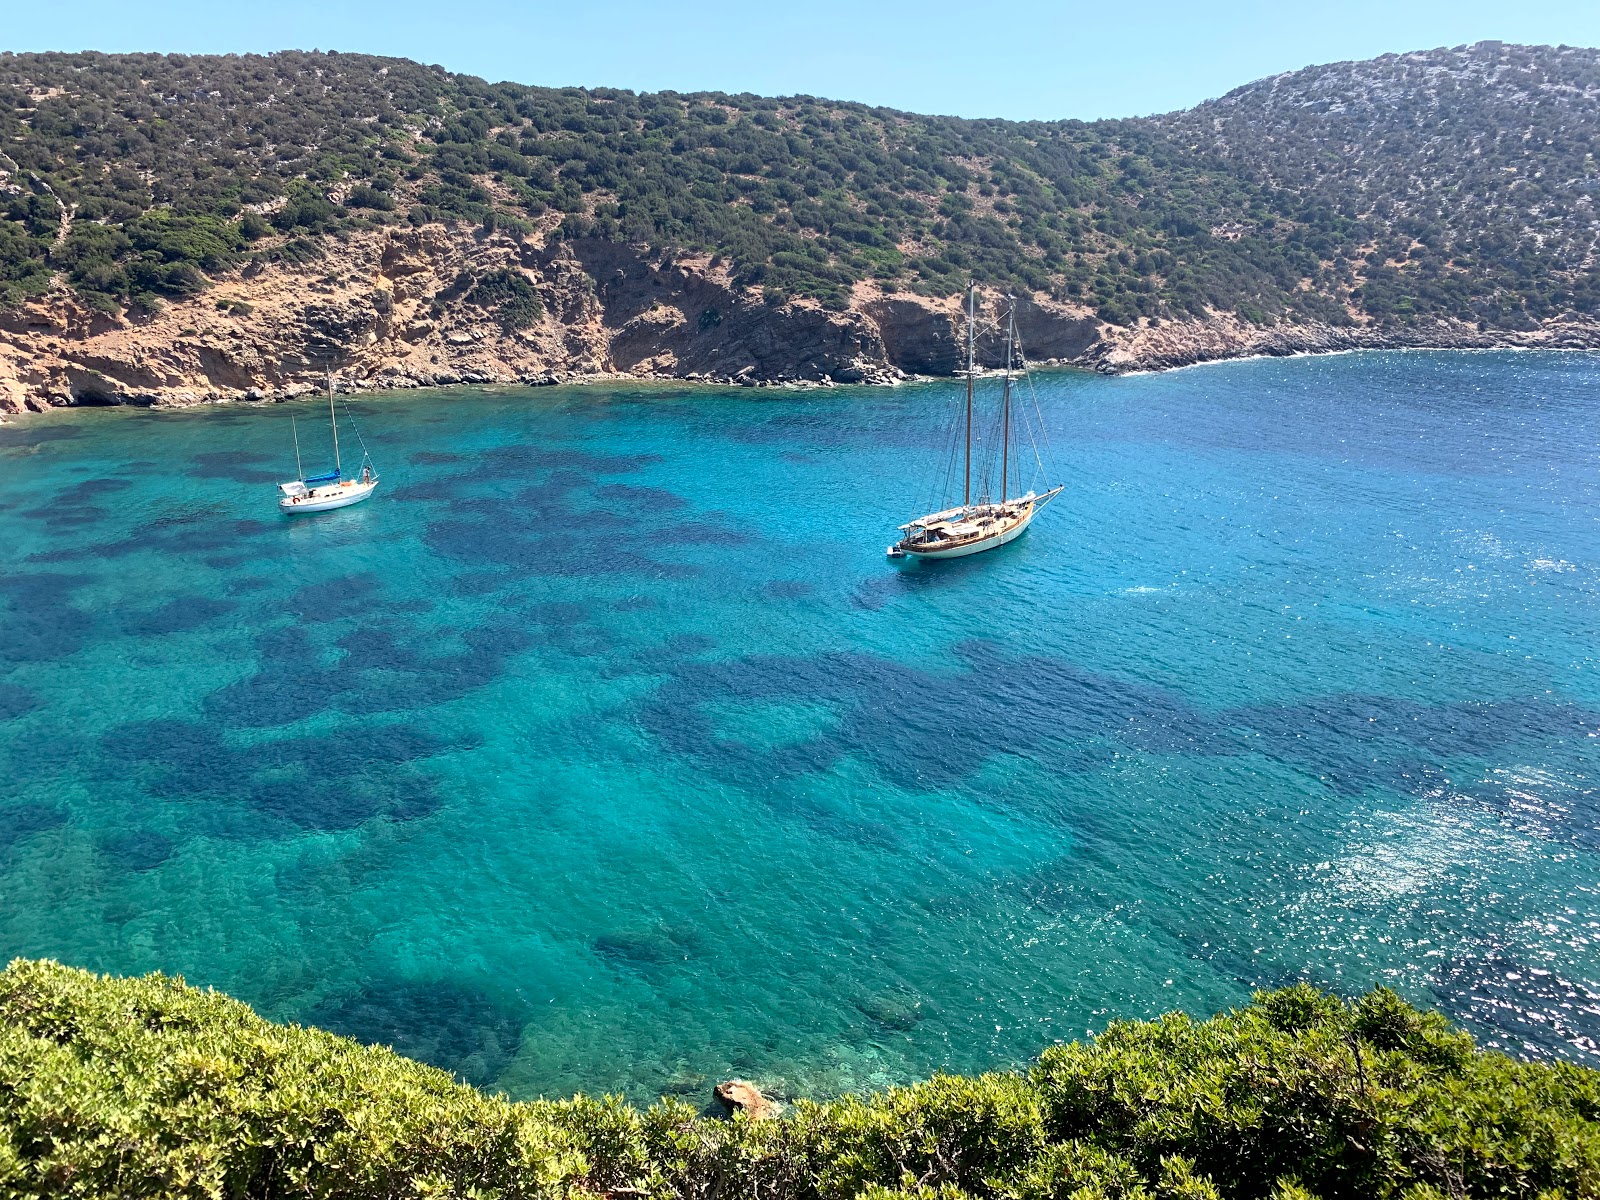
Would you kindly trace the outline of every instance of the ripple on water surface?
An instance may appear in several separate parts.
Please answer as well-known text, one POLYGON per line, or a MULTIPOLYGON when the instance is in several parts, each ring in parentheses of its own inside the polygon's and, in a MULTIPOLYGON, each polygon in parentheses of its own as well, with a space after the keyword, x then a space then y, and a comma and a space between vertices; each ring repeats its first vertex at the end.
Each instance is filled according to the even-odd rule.
POLYGON ((238 994, 272 1017, 318 1022, 522 1096, 605 1089, 700 1096, 729 1073, 810 1095, 1012 1063, 1119 1016, 1214 1010, 1299 977, 1351 992, 1381 982, 1448 1011, 1486 1041, 1524 1055, 1592 1060, 1600 1034, 1596 855, 1600 850, 1600 697, 1591 642, 1600 607, 1595 360, 1564 354, 1394 354, 1244 363, 1128 380, 1048 374, 1038 394, 1068 489, 1011 548, 945 564, 886 564, 892 527, 927 504, 928 430, 944 417, 949 388, 838 389, 828 395, 591 389, 409 395, 366 404, 386 483, 372 503, 294 523, 274 517, 270 484, 287 468, 288 411, 56 414, 0 428, 0 934, 5 950, 121 972, 161 969, 238 994))

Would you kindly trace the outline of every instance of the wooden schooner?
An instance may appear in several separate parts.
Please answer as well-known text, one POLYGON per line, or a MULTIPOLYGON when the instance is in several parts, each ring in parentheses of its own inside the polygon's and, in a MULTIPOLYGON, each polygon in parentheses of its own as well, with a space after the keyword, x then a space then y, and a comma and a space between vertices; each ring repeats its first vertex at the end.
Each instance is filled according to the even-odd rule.
MULTIPOLYGON (((978 489, 974 495, 973 462, 977 324, 976 286, 969 286, 967 298, 967 354, 965 380, 964 442, 961 504, 922 517, 898 527, 904 536, 886 550, 889 558, 944 559, 962 557, 1002 546, 1022 535, 1040 509, 1062 491, 1062 485, 1017 496, 1008 494, 1012 469, 1014 375, 1019 364, 1026 380, 1026 365, 1017 335, 1015 299, 1010 299, 1006 316, 1005 360, 1000 419, 999 499, 991 497, 987 469, 980 470, 978 489)), ((1044 468, 1035 444, 1032 449, 1041 474, 1044 468)))

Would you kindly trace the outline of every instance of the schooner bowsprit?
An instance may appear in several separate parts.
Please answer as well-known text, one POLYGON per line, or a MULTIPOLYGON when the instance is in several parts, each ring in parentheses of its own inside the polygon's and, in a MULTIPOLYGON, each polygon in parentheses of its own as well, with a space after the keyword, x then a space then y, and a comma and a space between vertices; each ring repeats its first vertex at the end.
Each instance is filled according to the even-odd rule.
MULTIPOLYGON (((967 298, 967 356, 965 376, 965 413, 958 430, 963 434, 962 504, 945 508, 898 527, 904 536, 886 550, 890 558, 944 559, 962 557, 1005 545, 1022 534, 1042 507, 1062 491, 1062 485, 1014 496, 1009 493, 1012 472, 1014 376, 1018 363, 1026 380, 1026 367, 1016 329, 1016 304, 1010 300, 1006 316, 1005 357, 1000 419, 999 498, 992 498, 986 464, 981 465, 976 494, 973 487, 974 398, 977 326, 976 287, 971 286, 967 298)), ((1042 476, 1044 468, 1036 444, 1029 436, 1034 462, 1042 476)))

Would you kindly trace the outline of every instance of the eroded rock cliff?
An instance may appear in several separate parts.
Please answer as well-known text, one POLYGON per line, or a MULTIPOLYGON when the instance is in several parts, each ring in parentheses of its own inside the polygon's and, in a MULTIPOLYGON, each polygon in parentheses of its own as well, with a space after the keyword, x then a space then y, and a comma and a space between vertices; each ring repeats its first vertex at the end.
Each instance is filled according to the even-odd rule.
MULTIPOLYGON (((0 412, 42 411, 50 406, 110 404, 185 405, 221 400, 277 400, 320 388, 330 370, 343 390, 391 389, 469 383, 539 384, 598 378, 669 378, 754 385, 778 383, 888 383, 915 375, 951 375, 965 356, 962 302, 858 285, 842 312, 801 300, 775 304, 736 286, 719 260, 702 256, 672 256, 602 240, 542 241, 431 224, 418 229, 370 230, 327 242, 326 254, 310 264, 275 263, 224 276, 205 294, 145 316, 115 316, 87 307, 65 288, 0 315, 0 412)), ((1019 332, 1029 359, 1116 373, 1172 367, 1225 358, 1391 347, 1600 347, 1600 322, 1570 317, 1523 332, 1484 330, 1456 321, 1394 327, 1299 324, 1254 325, 1231 315, 1120 327, 1102 323, 1088 310, 1025 295, 1017 298, 1019 332)), ((1000 342, 987 337, 977 350, 983 366, 1000 366, 1000 342)), ((985 320, 995 320, 1003 299, 989 292, 981 297, 985 320)))
MULTIPOLYGON (((355 233, 309 265, 275 263, 221 278, 206 294, 145 316, 114 316, 87 308, 65 288, 0 316, 0 410, 20 411, 72 404, 188 404, 225 399, 269 400, 319 388, 330 369, 344 389, 400 388, 461 383, 544 383, 596 377, 677 378, 747 384, 892 382, 913 374, 950 374, 961 359, 960 303, 860 288, 850 308, 835 312, 802 300, 775 304, 734 285, 718 259, 671 256, 601 240, 541 242, 436 225, 355 233)), ((1099 325, 1086 311, 1025 297, 1020 303, 1019 325, 1034 357, 1074 360, 1097 343, 1099 325)), ((996 366, 998 349, 990 347, 983 358, 996 366)), ((991 317, 998 297, 983 300, 991 317)))

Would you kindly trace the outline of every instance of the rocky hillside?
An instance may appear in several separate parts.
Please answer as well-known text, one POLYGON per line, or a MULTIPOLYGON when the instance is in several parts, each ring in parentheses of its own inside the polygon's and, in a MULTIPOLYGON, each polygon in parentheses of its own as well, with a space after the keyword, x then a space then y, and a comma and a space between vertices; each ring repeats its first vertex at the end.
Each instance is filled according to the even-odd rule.
MULTIPOLYGON (((1596 274, 1596 240, 1600 222, 1600 50, 1482 44, 1461 49, 1386 56, 1373 61, 1316 67, 1259 81, 1189 111, 1158 118, 1151 123, 1169 137, 1218 159, 1274 196, 1298 202, 1279 208, 1312 232, 1307 243, 1328 265, 1312 283, 1370 318, 1399 322, 1421 315, 1464 316, 1496 327, 1521 328, 1565 310, 1593 314, 1600 305, 1600 274, 1596 274)), ((1242 237, 1259 227, 1251 222, 1237 231, 1242 237)))
POLYGON ((1387 345, 1600 345, 1600 295, 1594 260, 1600 131, 1600 51, 1479 45, 1299 71, 1251 85, 1186 113, 1133 121, 1025 123, 926 117, 804 97, 650 94, 487 83, 404 60, 292 52, 269 56, 0 55, 0 411, 63 403, 164 402, 294 394, 333 368, 350 388, 631 374, 759 382, 883 380, 954 369, 956 298, 967 280, 1020 298, 1029 356, 1121 371, 1241 354, 1387 345))

